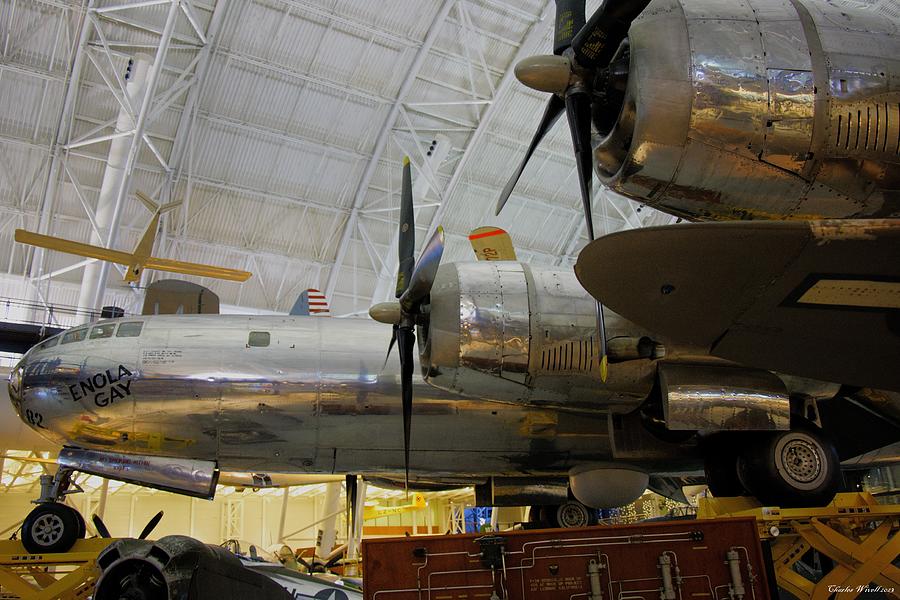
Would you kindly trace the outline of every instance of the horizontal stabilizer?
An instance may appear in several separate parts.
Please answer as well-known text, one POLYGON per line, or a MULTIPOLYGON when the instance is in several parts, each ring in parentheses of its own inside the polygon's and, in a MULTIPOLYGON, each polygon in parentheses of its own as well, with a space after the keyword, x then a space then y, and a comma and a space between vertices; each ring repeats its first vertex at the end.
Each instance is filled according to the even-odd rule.
POLYGON ((900 369, 896 368, 900 349, 900 220, 858 220, 706 223, 645 228, 611 234, 594 241, 581 252, 575 268, 579 280, 590 294, 629 320, 675 342, 705 347, 714 355, 757 368, 859 386, 900 391, 900 369))

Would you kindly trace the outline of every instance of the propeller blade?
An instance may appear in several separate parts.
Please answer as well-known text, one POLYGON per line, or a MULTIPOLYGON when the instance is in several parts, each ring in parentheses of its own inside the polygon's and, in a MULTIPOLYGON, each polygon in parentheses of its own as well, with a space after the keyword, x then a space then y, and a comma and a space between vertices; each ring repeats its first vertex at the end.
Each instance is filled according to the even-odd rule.
POLYGON ((400 298, 400 304, 403 310, 408 313, 412 313, 430 292, 439 267, 444 247, 444 232, 442 227, 438 226, 431 238, 425 246, 413 271, 408 288, 400 298))
POLYGON ((591 101, 589 93, 585 90, 576 90, 568 93, 565 99, 566 111, 575 154, 579 177, 580 189, 589 241, 594 241, 594 233, 591 202, 593 173, 592 168, 591 125, 591 101))
MULTIPOLYGON (((594 241, 594 231, 592 217, 592 183, 593 173, 592 169, 591 126, 591 104, 590 95, 584 90, 577 89, 569 92, 565 99, 567 118, 573 143, 579 177, 580 189, 587 233, 590 241, 594 241)), ((596 310, 600 360, 600 377, 602 382, 606 382, 608 371, 608 363, 605 324, 602 305, 598 300, 596 310)))
POLYGON ((585 0, 556 0, 556 15, 554 27, 554 54, 561 55, 565 50, 571 46, 573 38, 582 30, 585 24, 585 0))
POLYGON ((98 533, 102 538, 112 538, 111 534, 99 515, 95 513, 92 516, 92 521, 94 526, 98 533))
POLYGON ((649 3, 649 0, 605 0, 601 6, 571 40, 571 46, 577 62, 583 67, 593 69, 607 65, 623 40, 627 35, 632 21, 640 15, 649 3))
POLYGON ((162 510, 157 513, 150 520, 145 526, 139 535, 137 539, 146 539, 159 523, 165 513, 162 510))
POLYGON ((408 491, 411 423, 412 411, 412 380, 414 364, 413 359, 413 352, 415 341, 415 334, 412 326, 400 326, 397 330, 397 337, 401 363, 401 390, 404 439, 405 483, 408 491))
POLYGON ((404 157, 403 162, 399 231, 399 245, 398 249, 399 265, 395 295, 399 299, 408 288, 415 264, 414 254, 415 246, 415 230, 410 161, 408 157, 404 157))
POLYGON ((394 323, 392 330, 392 336, 389 345, 382 368, 382 372, 386 367, 387 363, 390 357, 391 352, 397 339, 397 335, 398 325, 394 323))
POLYGON ((536 132, 523 159, 503 190, 497 204, 495 214, 499 215, 509 198, 527 164, 539 143, 556 122, 565 109, 564 101, 558 96, 554 94, 550 99, 547 105, 543 116, 536 132))

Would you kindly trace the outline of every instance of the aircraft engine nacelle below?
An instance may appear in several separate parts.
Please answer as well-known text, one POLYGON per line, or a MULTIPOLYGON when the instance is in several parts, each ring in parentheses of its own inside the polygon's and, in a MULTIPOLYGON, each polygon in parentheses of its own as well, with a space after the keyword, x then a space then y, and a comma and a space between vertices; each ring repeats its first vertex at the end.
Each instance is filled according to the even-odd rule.
POLYGON ((587 506, 595 508, 612 508, 625 506, 640 497, 647 488, 649 481, 649 475, 645 472, 618 465, 609 466, 601 465, 586 465, 574 468, 569 472, 569 486, 575 498, 587 506))
POLYGON ((137 539, 124 539, 112 544, 99 555, 97 563, 102 572, 97 582, 93 598, 97 600, 118 600, 122 598, 175 598, 189 600, 204 598, 216 598, 222 600, 249 598, 261 600, 290 600, 293 596, 283 587, 262 573, 245 568, 239 559, 223 547, 204 544, 195 539, 173 534, 154 542, 137 539))
MULTIPOLYGON (((516 262, 448 263, 440 267, 430 297, 429 319, 419 330, 420 363, 425 380, 436 387, 464 395, 492 398, 499 401, 540 406, 562 405, 589 409, 598 407, 598 398, 603 397, 603 408, 631 410, 650 393, 656 370, 652 355, 643 356, 629 344, 610 344, 610 362, 617 361, 612 349, 621 354, 624 361, 612 367, 606 385, 600 381, 597 335, 596 303, 583 289, 572 272, 539 268, 516 262)), ((640 340, 648 335, 611 311, 605 311, 607 339, 640 340)), ((648 343, 651 353, 656 346, 648 343)))
POLYGON ((900 93, 895 83, 900 71, 900 37, 896 21, 870 10, 830 2, 807 0, 748 0, 744 2, 712 2, 708 0, 654 0, 631 25, 627 45, 619 49, 628 65, 624 92, 605 105, 595 105, 594 122, 600 134, 593 141, 599 178, 619 193, 672 213, 700 219, 895 217, 900 215, 900 202, 895 190, 900 188, 900 93))

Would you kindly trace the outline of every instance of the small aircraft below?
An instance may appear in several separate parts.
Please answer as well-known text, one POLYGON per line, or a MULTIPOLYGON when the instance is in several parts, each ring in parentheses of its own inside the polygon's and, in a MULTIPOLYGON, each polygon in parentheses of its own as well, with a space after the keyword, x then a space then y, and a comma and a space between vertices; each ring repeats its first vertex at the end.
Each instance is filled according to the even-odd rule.
POLYGON ((152 214, 150 221, 134 250, 130 253, 31 232, 20 229, 15 229, 15 238, 17 242, 123 265, 128 267, 123 279, 127 283, 138 282, 144 269, 149 269, 241 282, 246 281, 253 274, 249 272, 210 265, 159 258, 151 256, 161 214, 180 206, 180 201, 159 205, 138 190, 136 196, 152 214))

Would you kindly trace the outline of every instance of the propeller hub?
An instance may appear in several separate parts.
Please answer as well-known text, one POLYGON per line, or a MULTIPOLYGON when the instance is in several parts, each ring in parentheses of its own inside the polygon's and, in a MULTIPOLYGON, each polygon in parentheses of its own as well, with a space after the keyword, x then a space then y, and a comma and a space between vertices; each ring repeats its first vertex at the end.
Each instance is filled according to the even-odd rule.
POLYGON ((397 300, 392 302, 384 302, 376 304, 370 307, 369 312, 370 317, 374 320, 382 323, 394 325, 400 323, 402 311, 400 303, 397 300))
POLYGON ((545 55, 539 55, 526 58, 517 63, 514 70, 516 77, 522 84, 539 91, 559 94, 563 94, 569 86, 572 73, 572 62, 567 56, 545 55))

